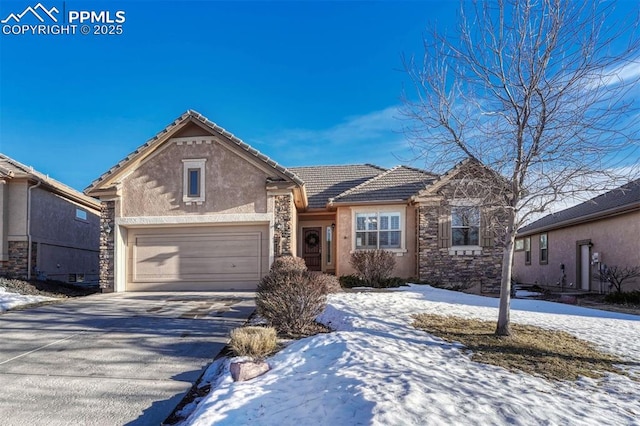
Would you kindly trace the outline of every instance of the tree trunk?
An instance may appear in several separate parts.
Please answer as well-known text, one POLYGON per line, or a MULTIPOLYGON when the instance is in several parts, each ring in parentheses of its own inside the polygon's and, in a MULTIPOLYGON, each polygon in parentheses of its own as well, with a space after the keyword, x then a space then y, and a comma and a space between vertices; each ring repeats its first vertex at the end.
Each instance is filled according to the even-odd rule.
POLYGON ((511 281, 515 242, 515 231, 514 227, 515 219, 515 211, 509 210, 508 222, 505 237, 505 246, 503 252, 501 283, 501 288, 498 320, 495 334, 499 336, 508 336, 511 334, 510 325, 510 309, 511 287, 511 281))

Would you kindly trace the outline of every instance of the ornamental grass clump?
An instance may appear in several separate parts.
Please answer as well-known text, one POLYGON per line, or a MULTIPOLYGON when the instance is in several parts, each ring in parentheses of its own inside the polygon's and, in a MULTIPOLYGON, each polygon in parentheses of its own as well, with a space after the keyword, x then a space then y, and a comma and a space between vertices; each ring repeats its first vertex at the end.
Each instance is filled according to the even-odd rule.
POLYGON ((255 360, 261 360, 275 352, 278 348, 276 328, 271 327, 250 326, 235 329, 231 331, 230 347, 237 356, 243 356, 250 357, 255 360))

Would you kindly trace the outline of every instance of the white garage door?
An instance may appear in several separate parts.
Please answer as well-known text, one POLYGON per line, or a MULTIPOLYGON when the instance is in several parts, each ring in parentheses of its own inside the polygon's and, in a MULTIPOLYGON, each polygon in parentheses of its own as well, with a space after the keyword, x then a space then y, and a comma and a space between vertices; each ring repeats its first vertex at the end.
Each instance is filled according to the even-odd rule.
POLYGON ((188 291, 246 289, 255 289, 259 280, 268 269, 268 227, 261 225, 241 226, 139 229, 131 229, 128 234, 127 291, 165 291, 169 290, 188 291))

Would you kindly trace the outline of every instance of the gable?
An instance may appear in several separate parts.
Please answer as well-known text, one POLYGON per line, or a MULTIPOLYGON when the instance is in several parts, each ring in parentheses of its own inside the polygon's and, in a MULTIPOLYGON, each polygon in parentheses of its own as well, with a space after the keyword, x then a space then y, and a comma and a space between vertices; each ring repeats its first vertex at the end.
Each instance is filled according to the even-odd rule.
POLYGON ((306 202, 304 194, 303 182, 300 178, 271 159, 250 146, 232 134, 195 111, 189 110, 110 169, 97 179, 85 190, 86 194, 94 196, 110 196, 119 195, 120 187, 123 179, 160 151, 165 149, 170 140, 177 138, 184 139, 185 143, 199 144, 203 142, 198 140, 198 136, 207 136, 213 144, 214 141, 269 174, 271 180, 290 184, 297 189, 300 194, 297 198, 303 203, 306 202), (190 142, 184 138, 194 138, 190 142))
POLYGON ((215 137, 201 135, 199 136, 177 137, 169 139, 163 147, 122 178, 120 183, 122 196, 122 215, 126 217, 178 215, 185 215, 193 213, 267 213, 267 196, 266 181, 272 175, 218 141, 215 137), (202 200, 197 202, 185 202, 184 179, 184 172, 191 162, 202 164, 202 176, 204 187, 204 195, 202 200))

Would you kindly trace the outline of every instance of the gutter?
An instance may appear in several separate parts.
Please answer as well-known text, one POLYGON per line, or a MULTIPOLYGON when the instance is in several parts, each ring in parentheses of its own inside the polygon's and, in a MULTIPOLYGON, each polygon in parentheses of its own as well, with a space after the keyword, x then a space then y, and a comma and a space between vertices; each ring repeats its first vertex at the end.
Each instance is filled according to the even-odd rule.
POLYGON ((32 190, 38 187, 43 183, 39 179, 35 185, 29 186, 28 190, 27 207, 27 230, 28 248, 28 252, 27 267, 28 265, 27 274, 27 280, 31 280, 31 273, 32 267, 31 263, 32 259, 32 247, 31 224, 31 198, 32 190))

